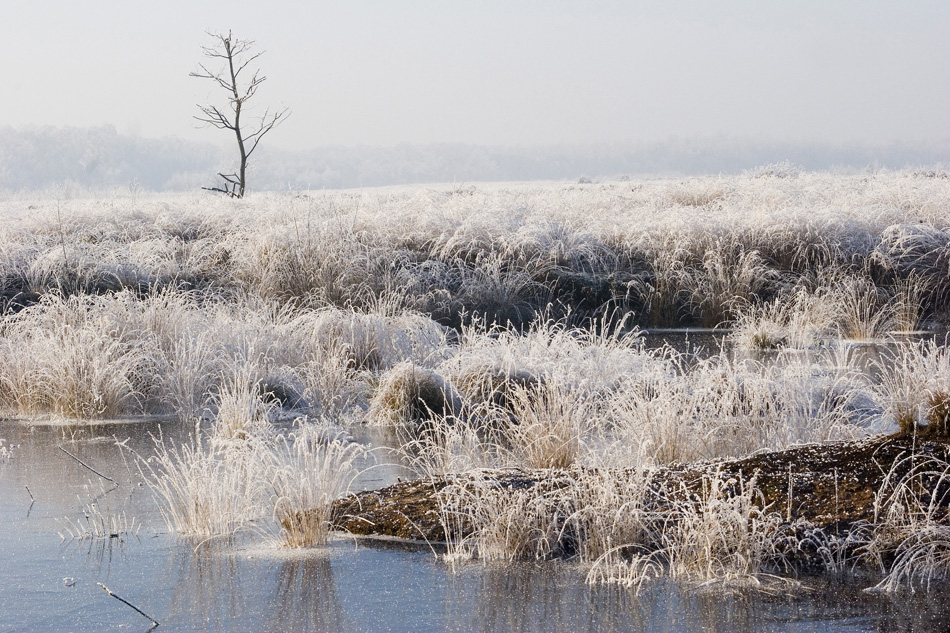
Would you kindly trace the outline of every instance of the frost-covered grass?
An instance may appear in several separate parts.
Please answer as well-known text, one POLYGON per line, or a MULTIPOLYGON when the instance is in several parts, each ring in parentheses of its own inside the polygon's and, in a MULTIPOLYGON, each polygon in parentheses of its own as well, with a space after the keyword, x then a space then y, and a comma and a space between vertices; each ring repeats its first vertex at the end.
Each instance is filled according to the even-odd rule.
POLYGON ((652 469, 640 469, 619 473, 604 470, 572 468, 558 471, 548 481, 505 487, 474 472, 439 491, 447 542, 446 559, 454 563, 476 557, 483 560, 541 560, 556 557, 572 557, 588 568, 588 583, 614 583, 637 588, 656 577, 665 575, 688 582, 760 585, 770 572, 783 568, 785 558, 781 515, 759 507, 755 480, 741 481, 712 472, 702 478, 698 490, 676 489, 657 495, 652 469))
POLYGON ((161 438, 156 439, 156 455, 143 465, 150 486, 160 500, 164 518, 169 529, 180 534, 205 537, 231 534, 239 529, 252 526, 268 516, 269 509, 266 503, 266 474, 271 467, 267 439, 249 434, 241 439, 228 440, 206 436, 197 429, 192 440, 175 445, 161 438))
POLYGON ((277 542, 288 547, 309 547, 325 544, 330 530, 332 502, 346 493, 357 472, 355 462, 366 454, 366 449, 350 440, 340 428, 325 421, 315 422, 299 420, 292 431, 279 433, 270 428, 266 418, 256 417, 267 408, 258 395, 246 394, 244 410, 250 413, 247 423, 237 433, 232 414, 214 418, 208 430, 197 427, 193 438, 179 445, 155 437, 156 455, 139 463, 158 499, 168 528, 180 534, 207 537, 229 535, 241 529, 250 529, 266 534, 275 534, 277 542))
POLYGON ((876 529, 868 540, 866 556, 875 561, 886 574, 876 589, 890 592, 921 587, 929 589, 932 582, 950 578, 950 526, 947 521, 947 507, 950 500, 950 463, 945 459, 930 456, 912 455, 904 458, 910 467, 903 476, 896 476, 897 464, 889 474, 885 484, 875 498, 876 529), (933 494, 924 494, 923 490, 934 490, 933 494))
POLYGON ((895 423, 883 417, 883 396, 860 370, 853 354, 820 350, 806 356, 790 350, 766 362, 748 358, 735 358, 726 350, 703 359, 667 348, 647 349, 635 334, 599 335, 546 322, 522 334, 511 330, 464 334, 456 354, 432 369, 409 374, 404 366, 384 373, 366 416, 367 423, 395 424, 407 434, 407 453, 421 474, 433 475, 468 468, 494 467, 565 468, 575 465, 594 467, 635 467, 739 455, 809 442, 857 438, 895 423))
MULTIPOLYGON (((500 323, 529 324, 553 302, 557 310, 595 317, 614 307, 633 310, 640 326, 712 325, 733 323, 744 305, 768 303, 812 273, 833 270, 833 277, 857 277, 893 294, 911 276, 927 290, 914 296, 924 318, 944 318, 950 257, 949 194, 945 180, 907 173, 842 176, 798 172, 784 179, 757 172, 729 178, 574 184, 485 184, 460 192, 457 187, 423 187, 253 195, 243 200, 187 195, 94 199, 10 198, 0 202, 0 294, 5 302, 18 306, 52 290, 67 294, 161 287, 207 288, 285 303, 359 308, 363 312, 410 308, 453 326, 479 317, 500 323)), ((828 285, 827 291, 859 302, 868 300, 860 281, 856 287, 828 285)))
POLYGON ((135 517, 129 518, 125 511, 116 512, 107 506, 103 509, 101 501, 94 501, 83 506, 81 518, 67 518, 64 533, 59 535, 65 540, 68 535, 70 540, 104 539, 121 538, 127 535, 137 535, 141 527, 137 522, 135 517))
POLYGON ((275 519, 280 527, 280 539, 283 544, 290 547, 304 547, 326 544, 330 530, 332 518, 331 508, 332 502, 347 492, 357 472, 355 462, 366 454, 366 449, 343 435, 331 425, 307 423, 300 425, 292 432, 277 437, 272 448, 274 459, 274 471, 268 476, 275 519))
POLYGON ((946 434, 950 417, 950 350, 945 341, 927 340, 902 345, 886 353, 876 364, 881 377, 878 388, 879 398, 885 407, 885 413, 894 420, 902 433, 909 434, 919 431, 924 434, 946 434))
MULTIPOLYGON (((950 191, 945 180, 905 172, 850 176, 762 170, 737 177, 588 184, 545 183, 255 194, 241 200, 193 195, 97 199, 7 198, 0 208, 0 415, 81 419, 151 414, 172 415, 204 426, 189 444, 158 443, 158 458, 146 467, 175 531, 207 536, 268 524, 289 545, 312 545, 327 540, 329 501, 343 493, 359 449, 308 425, 286 433, 290 419, 311 418, 392 426, 402 442, 402 455, 420 474, 438 475, 514 466, 586 474, 566 480, 575 500, 549 514, 551 498, 524 491, 508 495, 473 482, 447 491, 446 522, 464 520, 481 526, 475 537, 450 544, 454 557, 513 558, 574 554, 591 567, 591 577, 633 586, 660 572, 704 582, 718 578, 744 582, 778 560, 773 520, 753 509, 754 482, 707 481, 698 503, 674 508, 675 525, 661 521, 640 505, 649 469, 664 464, 731 456, 888 430, 944 429, 950 416, 950 383, 946 348, 934 343, 900 344, 869 374, 841 341, 875 339, 948 322, 950 290, 950 191), (678 326, 731 327, 731 347, 710 355, 645 347, 637 329, 678 326)), ((921 578, 916 567, 894 579, 921 578)))
POLYGON ((215 413, 230 415, 231 393, 258 389, 272 402, 287 410, 304 409, 309 413, 341 410, 365 399, 372 372, 387 369, 406 358, 428 363, 442 353, 444 330, 429 319, 412 314, 360 314, 335 308, 309 310, 295 309, 264 302, 230 301, 203 293, 164 291, 140 297, 129 289, 106 295, 46 295, 38 304, 3 317, 0 330, 0 406, 7 415, 25 417, 52 415, 77 419, 85 419, 146 414, 174 414, 185 419, 215 413))

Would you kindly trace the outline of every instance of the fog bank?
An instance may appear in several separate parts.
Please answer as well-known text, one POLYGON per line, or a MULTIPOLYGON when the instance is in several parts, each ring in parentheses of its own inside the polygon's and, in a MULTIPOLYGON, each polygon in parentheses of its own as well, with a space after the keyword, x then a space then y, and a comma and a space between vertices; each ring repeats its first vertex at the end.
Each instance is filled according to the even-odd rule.
MULTIPOLYGON (((722 137, 674 138, 660 142, 526 146, 500 146, 465 144, 403 144, 392 146, 330 146, 294 151, 262 146, 249 162, 249 189, 253 191, 297 189, 346 188, 441 182, 473 182, 521 180, 569 180, 645 176, 687 176, 733 174, 765 165, 787 161, 804 170, 858 171, 868 169, 941 169, 950 164, 950 139, 923 144, 842 144, 746 140, 722 137)), ((150 138, 121 133, 109 125, 93 127, 0 127, 0 190, 11 192, 35 191, 66 185, 95 190, 134 186, 151 191, 185 191, 216 184, 216 172, 233 170, 237 152, 230 146, 186 141, 176 137, 150 138)))

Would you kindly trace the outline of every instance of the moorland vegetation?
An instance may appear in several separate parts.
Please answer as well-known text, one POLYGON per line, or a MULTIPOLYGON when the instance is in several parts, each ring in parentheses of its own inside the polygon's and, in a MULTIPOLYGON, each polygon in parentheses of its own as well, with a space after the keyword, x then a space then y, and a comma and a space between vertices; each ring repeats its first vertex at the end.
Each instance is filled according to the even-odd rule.
MULTIPOLYGON (((0 202, 0 408, 4 417, 87 419, 163 414, 196 426, 192 442, 177 446, 158 438, 155 457, 142 461, 142 471, 164 503, 168 525, 182 534, 225 534, 265 517, 284 546, 316 545, 328 539, 333 501, 343 495, 365 451, 346 437, 349 424, 390 427, 404 461, 424 477, 471 476, 441 489, 440 507, 449 560, 572 557, 590 567, 589 581, 637 586, 654 576, 760 583, 766 572, 794 572, 781 508, 764 507, 755 477, 739 480, 710 471, 697 492, 670 500, 660 518, 644 503, 656 468, 891 433, 945 440, 950 409, 950 355, 941 335, 950 320, 950 182, 942 172, 872 173, 850 176, 802 172, 785 163, 733 177, 588 183, 509 184, 253 194, 241 200, 202 195, 117 194, 109 197, 13 196, 0 202), (728 344, 705 354, 646 344, 643 332, 678 328, 720 329, 728 344), (547 493, 479 484, 478 473, 500 468, 548 471, 557 482, 547 493)), ((874 520, 851 532, 846 547, 821 541, 826 570, 876 567, 886 589, 925 584, 950 572, 947 453, 895 475, 876 501, 874 520), (927 502, 916 492, 926 479, 927 502)))

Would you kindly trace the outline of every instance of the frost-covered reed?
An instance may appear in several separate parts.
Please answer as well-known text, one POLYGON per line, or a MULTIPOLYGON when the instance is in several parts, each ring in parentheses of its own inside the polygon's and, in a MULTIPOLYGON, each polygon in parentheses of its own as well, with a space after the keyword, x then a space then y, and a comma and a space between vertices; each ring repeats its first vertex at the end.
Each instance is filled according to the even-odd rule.
POLYGON ((745 481, 710 472, 700 478, 697 489, 672 489, 658 495, 651 468, 622 472, 573 468, 559 471, 543 481, 534 481, 531 470, 519 475, 524 480, 500 481, 481 477, 476 470, 439 491, 443 524, 447 541, 446 559, 455 563, 477 557, 482 560, 542 560, 553 557, 572 557, 588 568, 587 582, 639 587, 655 577, 666 576, 696 583, 726 583, 732 585, 756 585, 786 564, 782 515, 762 508, 755 479, 745 481))
MULTIPOLYGON (((557 183, 480 185, 461 193, 453 187, 259 194, 236 200, 191 196, 136 196, 128 200, 13 198, 0 202, 4 223, 0 251, 0 307, 30 305, 47 292, 100 294, 126 288, 197 288, 313 307, 337 306, 373 311, 384 304, 423 312, 452 327, 481 318, 495 323, 525 325, 544 313, 549 303, 578 317, 598 316, 615 307, 633 310, 640 326, 719 325, 734 322, 742 305, 772 302, 788 284, 821 269, 858 277, 880 288, 897 288, 911 278, 927 287, 913 302, 924 319, 943 318, 950 291, 946 274, 950 243, 946 211, 949 197, 943 180, 906 172, 850 176, 798 172, 787 178, 747 174, 730 178, 617 182, 583 185, 557 183)), ((859 303, 867 293, 857 286, 859 303)))
POLYGON ((950 579, 950 527, 947 523, 947 509, 950 504, 950 463, 945 456, 909 455, 894 466, 875 500, 875 518, 876 528, 865 546, 865 556, 874 562, 886 575, 875 588, 890 592, 922 586, 929 589, 931 582, 950 579))
POLYGON ((103 507, 103 501, 94 501, 83 506, 81 518, 67 517, 63 533, 59 534, 63 540, 80 540, 98 540, 120 538, 128 535, 137 536, 142 526, 134 516, 130 518, 125 511, 114 511, 107 505, 103 507))
MULTIPOLYGON (((169 529, 181 534, 207 537, 232 534, 242 528, 276 534, 278 542, 287 547, 309 547, 326 544, 330 529, 332 502, 345 494, 357 472, 357 461, 365 457, 366 449, 350 440, 339 428, 326 422, 299 421, 292 432, 278 433, 270 430, 256 420, 235 433, 234 418, 229 415, 212 420, 210 432, 197 428, 194 437, 177 445, 163 438, 156 438, 156 455, 142 464, 148 482, 161 502, 161 508, 169 529)), ((256 414, 266 408, 259 397, 251 396, 244 409, 256 414)))
POLYGON ((459 469, 489 467, 567 468, 573 465, 631 467, 742 455, 761 449, 775 449, 803 443, 862 437, 883 425, 881 397, 861 371, 853 354, 820 351, 805 356, 791 351, 767 362, 733 357, 727 350, 704 358, 666 348, 647 350, 635 334, 608 335, 543 323, 523 335, 511 330, 465 335, 455 355, 429 370, 400 366, 383 374, 369 409, 367 422, 393 424, 404 432, 408 457, 422 474, 433 475, 459 469))
POLYGON ((307 547, 326 544, 330 530, 332 519, 331 507, 333 502, 348 492, 353 479, 357 473, 357 461, 366 457, 366 449, 342 434, 330 424, 301 423, 293 432, 278 435, 271 448, 274 457, 273 472, 267 474, 275 520, 278 524, 281 542, 288 547, 307 547))
POLYGON ((203 536, 228 535, 243 527, 252 525, 266 515, 267 508, 262 501, 267 464, 262 460, 267 451, 261 439, 252 436, 229 442, 207 438, 197 431, 194 439, 175 446, 159 438, 156 444, 156 454, 148 463, 148 482, 161 501, 162 511, 169 529, 180 534, 203 536))
POLYGON ((917 432, 927 435, 947 436, 950 417, 950 351, 945 341, 931 340, 904 343, 885 353, 875 364, 881 378, 877 388, 886 415, 895 422, 902 433, 909 434, 917 432))
MULTIPOLYGON (((808 442, 857 437, 896 426, 905 433, 945 434, 950 414, 950 371, 945 348, 935 343, 898 344, 869 376, 840 340, 873 339, 944 323, 950 318, 950 194, 943 180, 912 173, 813 174, 783 166, 733 177, 588 184, 543 183, 260 194, 240 200, 192 196, 137 196, 130 200, 8 198, 0 203, 0 407, 4 416, 85 419, 159 413, 199 422, 195 437, 177 445, 159 441, 156 458, 146 468, 175 531, 208 536, 269 524, 289 546, 324 542, 329 499, 340 494, 360 450, 306 424, 287 434, 285 425, 298 416, 394 426, 405 458, 420 474, 446 475, 504 466, 561 472, 566 498, 555 490, 498 491, 472 475, 467 484, 445 491, 446 520, 478 524, 476 536, 450 544, 454 555, 501 559, 577 555, 599 579, 633 585, 659 573, 698 580, 753 578, 776 561, 773 518, 754 509, 755 481, 706 480, 696 503, 674 507, 677 524, 663 524, 642 501, 649 470, 657 465, 736 455, 808 442), (690 351, 647 350, 636 329, 681 326, 731 327, 735 348, 702 357, 690 351)), ((895 582, 922 578, 917 561, 943 562, 930 546, 944 537, 924 520, 928 542, 905 541, 895 582)))

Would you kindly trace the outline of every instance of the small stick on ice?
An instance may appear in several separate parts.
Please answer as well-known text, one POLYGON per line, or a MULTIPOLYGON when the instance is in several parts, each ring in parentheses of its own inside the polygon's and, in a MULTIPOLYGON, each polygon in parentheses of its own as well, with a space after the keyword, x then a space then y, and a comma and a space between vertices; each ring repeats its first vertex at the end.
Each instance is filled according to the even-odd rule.
POLYGON ((81 465, 89 470, 95 474, 113 483, 117 488, 120 484, 113 479, 99 472, 62 447, 61 445, 59 449, 79 463, 81 465))
POLYGON ((115 594, 107 587, 101 583, 97 583, 99 587, 106 591, 109 595, 130 607, 147 619, 156 627, 159 626, 159 622, 154 619, 145 613, 140 609, 126 600, 115 594))

